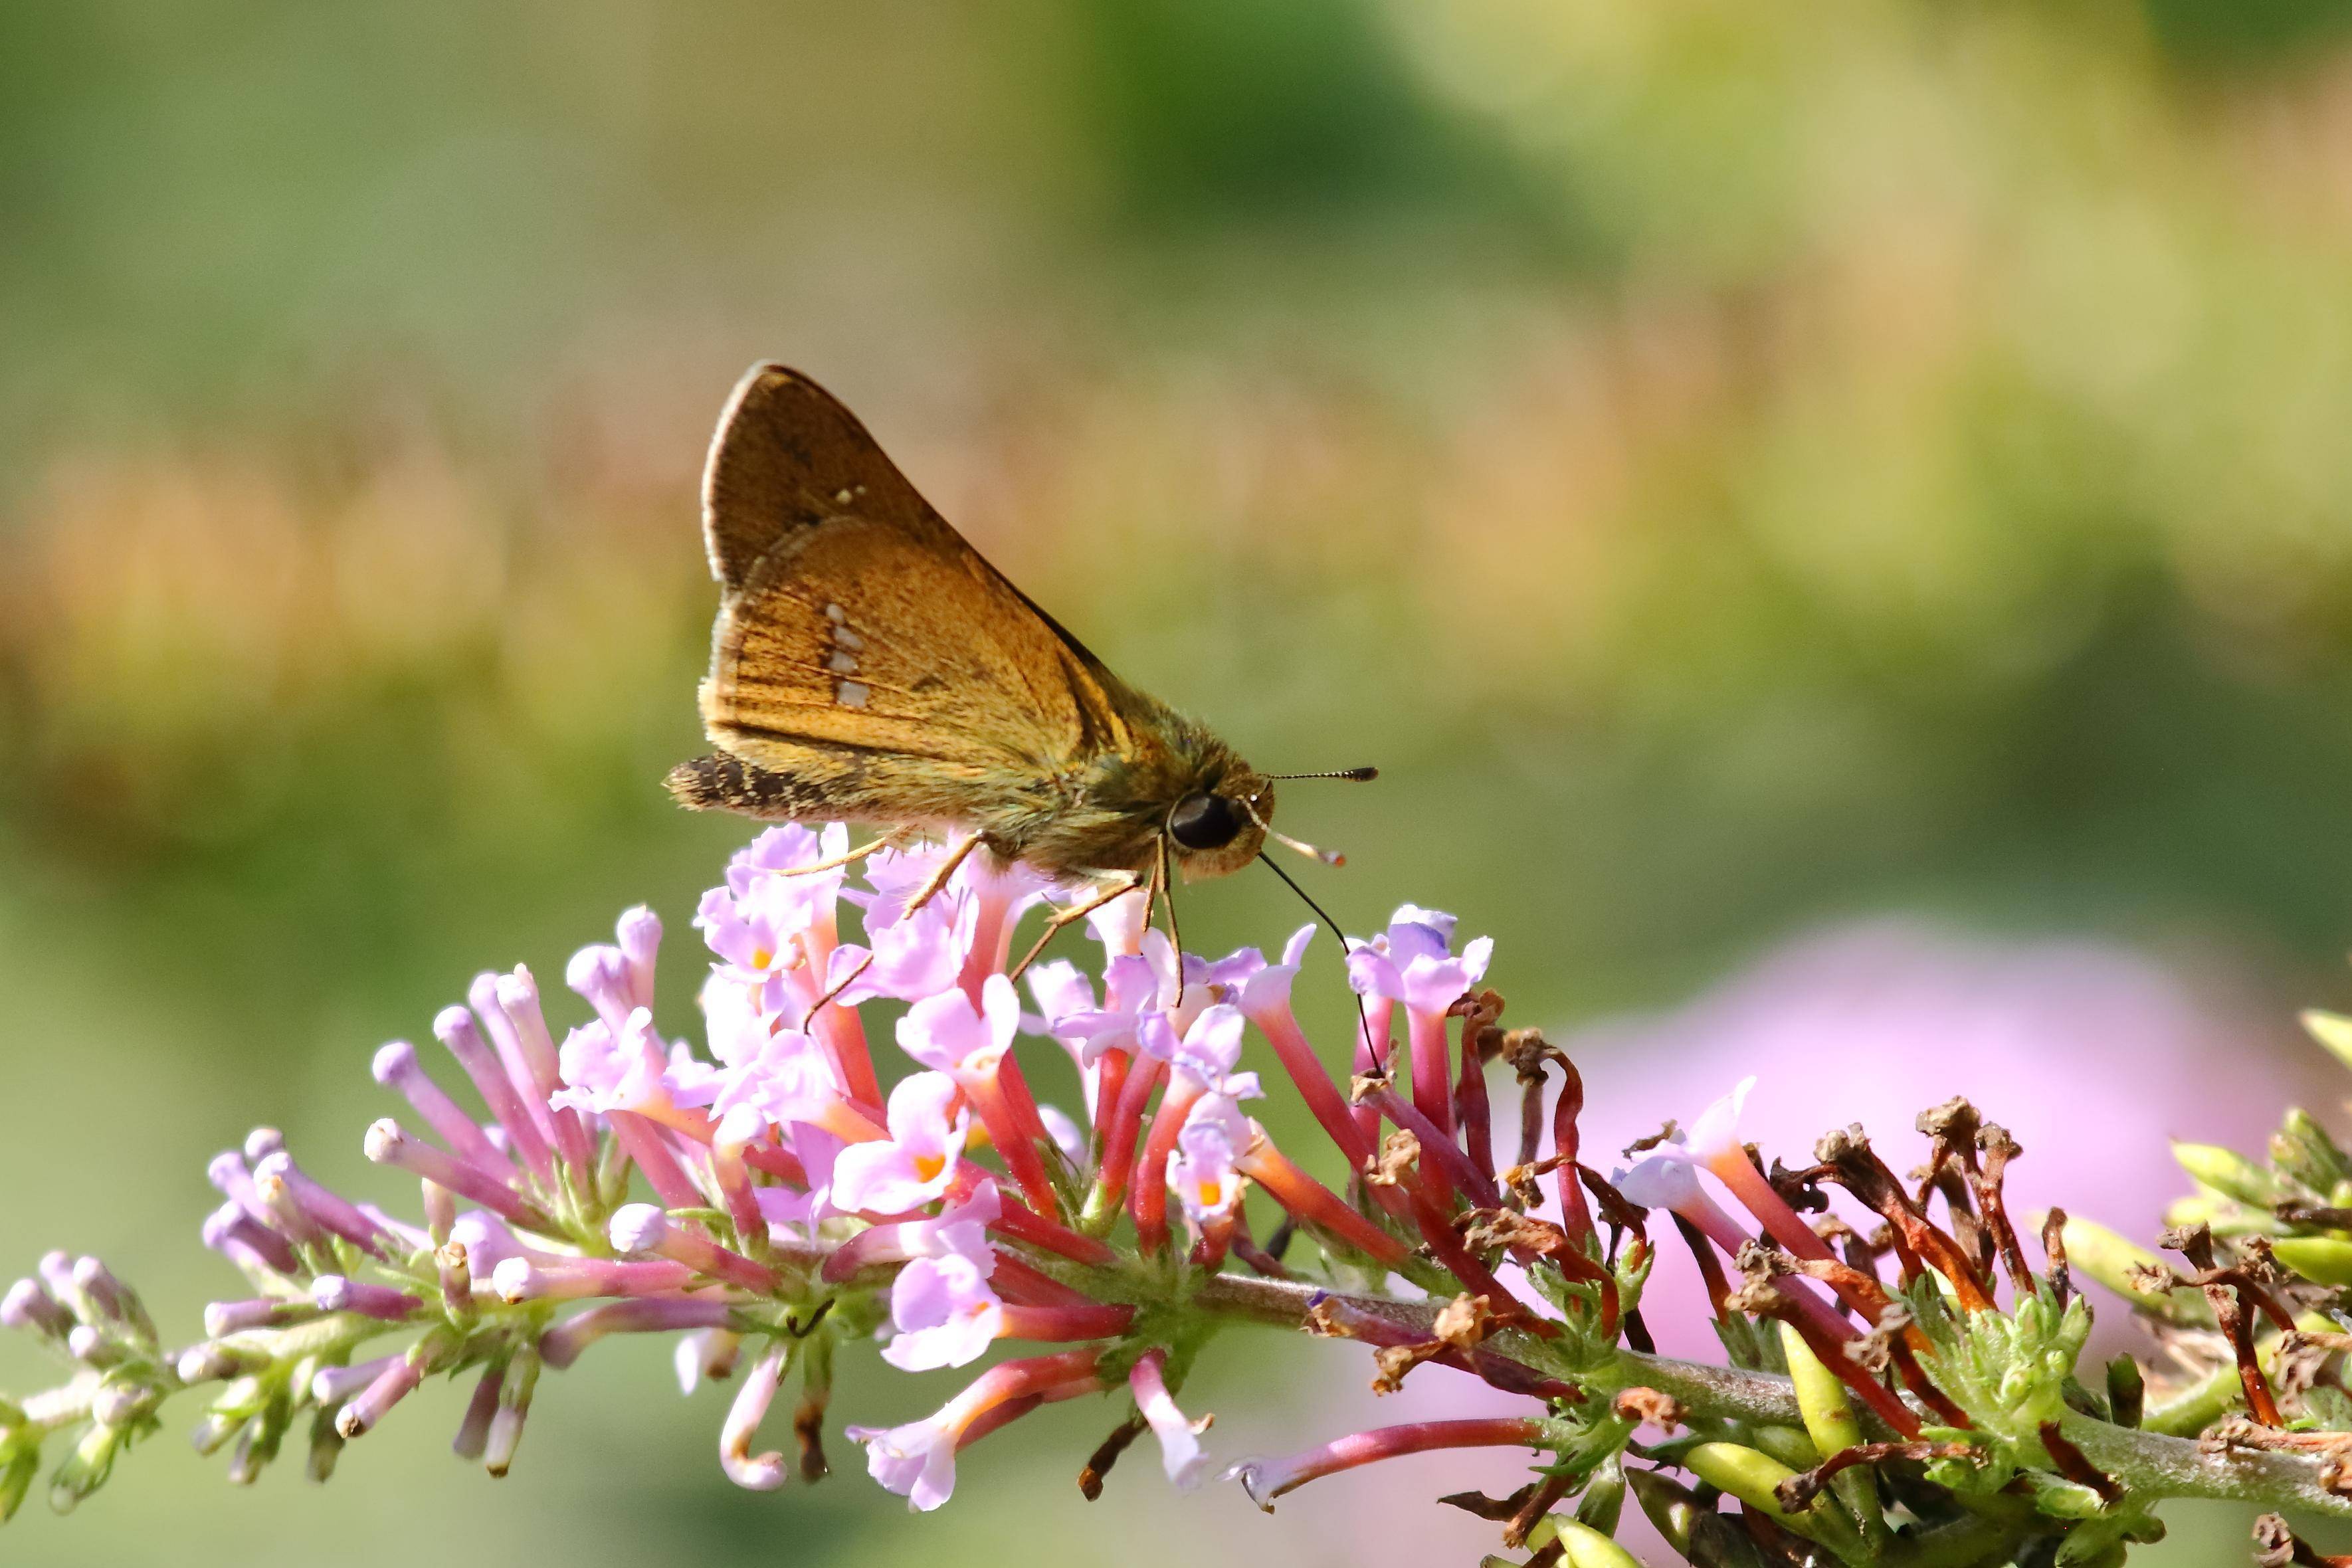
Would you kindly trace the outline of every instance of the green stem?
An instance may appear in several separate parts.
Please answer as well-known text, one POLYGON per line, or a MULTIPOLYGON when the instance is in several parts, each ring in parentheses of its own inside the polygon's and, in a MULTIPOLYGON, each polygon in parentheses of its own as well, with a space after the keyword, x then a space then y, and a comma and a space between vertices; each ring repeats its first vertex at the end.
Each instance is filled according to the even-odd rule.
MULTIPOLYGON (((2120 1483, 2152 1498, 2189 1498, 2237 1501, 2271 1510, 2298 1510, 2336 1518, 2352 1518, 2352 1500, 2321 1484, 2322 1462, 2304 1456, 2236 1449, 2210 1458, 2194 1441, 2158 1432, 2124 1428, 2070 1412, 2063 1424, 2064 1433, 2093 1464, 2120 1483)), ((1648 1386, 1675 1397, 1699 1417, 1800 1426, 1801 1415, 1791 1384, 1781 1376, 1620 1350, 1613 1366, 1588 1381, 1605 1387, 1648 1386)), ((1296 1330, 1303 1326, 1315 1288, 1292 1282, 1221 1276, 1205 1282, 1192 1301, 1198 1309, 1237 1321, 1296 1330)), ((1402 1302, 1381 1297, 1350 1295, 1349 1305, 1425 1331, 1442 1302, 1402 1302)), ((1538 1342, 1507 1331, 1488 1341, 1487 1349, 1541 1368, 1538 1342)), ((1940 1552, 1921 1564, 1945 1559, 1940 1552)))

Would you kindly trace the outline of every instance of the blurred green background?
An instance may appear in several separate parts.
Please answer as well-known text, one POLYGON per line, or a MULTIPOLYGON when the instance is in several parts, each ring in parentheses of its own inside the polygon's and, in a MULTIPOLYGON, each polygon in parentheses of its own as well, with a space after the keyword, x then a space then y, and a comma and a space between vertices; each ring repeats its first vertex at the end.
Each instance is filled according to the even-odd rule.
MULTIPOLYGON (((181 1319, 228 1276, 195 1251, 203 1159, 257 1120, 283 1124, 310 1165, 361 1185, 368 1047, 422 1028, 478 968, 527 959, 545 973, 640 899, 683 926, 742 826, 674 812, 655 781, 698 743, 691 697, 711 613, 693 494, 710 420, 747 363, 782 357, 837 390, 982 550, 1139 684, 1205 715, 1264 767, 1381 764, 1381 785, 1289 791, 1285 826, 1351 854, 1318 888, 1358 931, 1408 897, 1498 934, 1514 1019, 1555 1023, 1678 999, 1778 938, 1834 916, 1899 908, 2006 931, 2104 931, 2250 984, 2266 1007, 2346 1000, 2352 865, 2352 12, 2343 0, 1843 0, 1791 9, 1719 0, 1003 0, 998 5, 18 0, 0 9, 0 997, 7 1268, 60 1242, 103 1252, 181 1319)), ((173 1561, 406 1563, 425 1541, 583 1562, 961 1559, 1191 1562, 1204 1540, 1304 1563, 1381 1560, 1328 1529, 1406 1477, 1260 1525, 1229 1496, 1176 1502, 1140 1463, 1089 1510, 1067 1486, 1098 1413, 1044 1415, 980 1450, 950 1511, 916 1522, 853 1475, 810 1494, 737 1495, 712 1463, 718 1405, 674 1400, 658 1352, 636 1346, 545 1389, 515 1478, 495 1487, 440 1455, 456 1402, 403 1412, 320 1494, 287 1468, 242 1496, 173 1441, 157 1444, 78 1519, 13 1526, 7 1562, 102 1563, 173 1561)), ((1277 939, 1296 916, 1269 878, 1195 890, 1185 920, 1202 945, 1277 939)), ((2160 1562, 2233 1561, 2241 1521, 2189 1510, 2160 1562)), ((1286 1346, 1223 1357, 1234 1430, 1286 1346)), ((1257 1426, 1259 1447, 1330 1435, 1298 1419, 1257 1426)), ((26 1384, 35 1358, 6 1344, 0 1386, 26 1384)))

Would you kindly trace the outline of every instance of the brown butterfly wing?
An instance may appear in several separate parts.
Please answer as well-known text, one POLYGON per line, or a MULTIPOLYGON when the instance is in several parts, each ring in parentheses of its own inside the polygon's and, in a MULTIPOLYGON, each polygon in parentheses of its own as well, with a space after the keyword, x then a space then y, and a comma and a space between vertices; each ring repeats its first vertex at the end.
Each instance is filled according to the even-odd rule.
MULTIPOLYGON (((854 416, 812 381, 781 366, 761 365, 744 378, 722 417, 705 478, 706 542, 724 595, 702 706, 711 741, 753 771, 769 816, 854 816, 908 823, 978 822, 1015 795, 1130 741, 1117 679, 992 569, 915 490, 854 416)), ((709 773, 674 784, 691 804, 734 804, 695 796, 723 792, 727 780, 709 773)))

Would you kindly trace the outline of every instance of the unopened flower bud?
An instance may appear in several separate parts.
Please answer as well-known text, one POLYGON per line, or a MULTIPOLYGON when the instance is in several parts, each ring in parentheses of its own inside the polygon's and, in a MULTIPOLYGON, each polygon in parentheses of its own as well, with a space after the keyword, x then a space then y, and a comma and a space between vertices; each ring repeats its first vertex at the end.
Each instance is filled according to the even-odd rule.
POLYGON ((484 1454, 491 1424, 496 1415, 505 1370, 502 1364, 491 1364, 478 1380, 466 1412, 451 1442, 452 1452, 461 1458, 478 1461, 484 1454))
POLYGON ((1627 1484, 1644 1514, 1671 1548, 1678 1553, 1686 1553, 1696 1516, 1706 1511, 1693 1492, 1657 1469, 1630 1469, 1626 1475, 1627 1484))
POLYGON ((247 1424, 239 1436, 226 1475, 232 1485, 253 1485, 266 1468, 278 1455, 291 1417, 291 1405, 282 1399, 277 1400, 247 1424))
POLYGON ((87 1427, 69 1456, 52 1476, 48 1499, 51 1508, 59 1514, 70 1513, 79 1503, 105 1483, 124 1435, 120 1429, 95 1423, 87 1427))
POLYGON ((1556 1525, 1559 1539, 1563 1545, 1565 1568, 1642 1568, 1640 1562, 1608 1535, 1574 1520, 1555 1518, 1549 1521, 1556 1525))
POLYGON ((2315 1040, 2347 1067, 2352 1067, 2352 1018, 2314 1009, 2301 1014, 2301 1022, 2315 1040))
POLYGON ((52 1337, 62 1337, 72 1326, 71 1315, 48 1293, 39 1279, 27 1278, 16 1280, 0 1298, 0 1325, 52 1337))
POLYGON ((507 1475, 518 1447, 541 1368, 541 1359, 535 1352, 524 1351, 518 1353, 509 1366, 500 1387, 496 1413, 491 1420, 482 1458, 486 1468, 494 1478, 507 1475))
POLYGON ((385 1287, 354 1280, 343 1275, 321 1275, 311 1282, 312 1303, 323 1312, 350 1312, 387 1321, 404 1321, 419 1310, 423 1303, 414 1295, 385 1287))
POLYGON ((217 1338, 257 1328, 276 1327, 308 1321, 319 1316, 319 1310, 312 1302, 268 1298, 258 1298, 207 1303, 203 1315, 207 1336, 217 1338))
POLYGON ((2269 1151, 2273 1165, 2284 1176, 2326 1197, 2340 1184, 2352 1177, 2352 1164, 2316 1120, 2300 1108, 2291 1108, 2283 1119, 2280 1130, 2270 1137, 2269 1151))
POLYGON ((31 1442, 0 1446, 0 1523, 5 1523, 20 1508, 38 1470, 40 1448, 31 1442))
POLYGON ((2093 1488, 2045 1471, 2030 1468, 2021 1470, 2020 1476, 2029 1489, 2037 1510, 2055 1518, 2085 1520, 2098 1517, 2105 1509, 2105 1502, 2093 1488))
POLYGON ((1813 1352, 1800 1332, 1784 1321, 1778 1326, 1783 1352, 1807 1433, 1823 1458, 1864 1440, 1843 1383, 1813 1352))
POLYGON ((2200 1185, 2234 1201, 2264 1208, 2278 1201, 2282 1194, 2274 1176, 2245 1157, 2223 1146, 2175 1141, 2172 1144, 2173 1156, 2189 1176, 2200 1185))
POLYGON ((1703 1480, 1781 1523, 1790 1523, 1794 1517, 1778 1500, 1777 1487, 1798 1472, 1758 1449, 1737 1443, 1717 1441, 1697 1444, 1684 1453, 1682 1465, 1703 1480))
POLYGON ((227 1384, 215 1398, 211 1406, 213 1410, 242 1418, 258 1412, 271 1398, 270 1386, 258 1375, 248 1373, 236 1378, 227 1384))
POLYGON ((2145 1410, 2145 1377, 2137 1361, 2130 1354, 2119 1354, 2108 1362, 2105 1370, 2105 1384, 2111 1419, 2116 1426, 2127 1428, 2138 1427, 2145 1410))
POLYGON ((2278 1262, 2315 1283, 2333 1287, 2352 1286, 2352 1241, 2326 1237, 2277 1237, 2271 1246, 2278 1262))
POLYGON ((305 1475, 312 1482, 322 1483, 331 1478, 346 1442, 336 1426, 336 1411, 331 1408, 321 1408, 314 1412, 306 1456, 305 1475))
POLYGON ((193 1447, 200 1455, 208 1457, 216 1452, 240 1431, 248 1416, 214 1409, 205 1414, 191 1429, 190 1439, 193 1447))
POLYGON ((259 1352, 243 1350, 206 1340, 182 1351, 174 1362, 174 1368, 183 1384, 194 1384, 227 1379, 266 1364, 266 1357, 259 1352))
POLYGON ((458 1215, 455 1194, 429 1178, 421 1178, 422 1205, 427 1229, 436 1247, 448 1244, 458 1215))
POLYGON ((160 1400, 156 1389, 145 1383, 127 1381, 104 1384, 92 1398, 91 1417, 106 1426, 127 1430, 133 1427, 152 1413, 160 1400))
POLYGON ((152 1343, 156 1336, 152 1322, 136 1294, 95 1257, 85 1256, 74 1261, 72 1276, 76 1285, 98 1310, 143 1341, 152 1343))

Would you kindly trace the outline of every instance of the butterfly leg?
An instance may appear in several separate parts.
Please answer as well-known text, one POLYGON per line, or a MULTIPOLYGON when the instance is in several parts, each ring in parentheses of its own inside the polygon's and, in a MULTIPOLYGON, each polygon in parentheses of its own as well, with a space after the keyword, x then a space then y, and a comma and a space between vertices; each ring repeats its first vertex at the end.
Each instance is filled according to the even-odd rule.
POLYGON ((1184 953, 1172 891, 1172 873, 1169 836, 1163 834, 1159 840, 1159 854, 1154 883, 1167 910, 1171 940, 1175 952, 1180 997, 1181 994, 1184 953))
POLYGON ((981 833, 973 832, 959 844, 947 857, 918 892, 908 903, 903 913, 908 916, 922 908, 943 889, 955 871, 972 852, 981 847, 982 840, 981 833))
POLYGON ((789 877, 811 875, 835 869, 856 863, 889 844, 891 839, 885 837, 843 853, 811 864, 785 868, 781 874, 789 877))
POLYGON ((1129 880, 1118 884, 1090 899, 1057 911, 1050 917, 1043 932, 1020 962, 1008 971, 1008 978, 1016 979, 1037 959, 1057 931, 1144 885, 1131 877, 1129 880))
POLYGON ((838 982, 810 1005, 803 1018, 802 1026, 804 1029, 819 1010, 835 1001, 875 963, 875 955, 869 952, 838 982))

